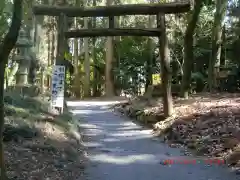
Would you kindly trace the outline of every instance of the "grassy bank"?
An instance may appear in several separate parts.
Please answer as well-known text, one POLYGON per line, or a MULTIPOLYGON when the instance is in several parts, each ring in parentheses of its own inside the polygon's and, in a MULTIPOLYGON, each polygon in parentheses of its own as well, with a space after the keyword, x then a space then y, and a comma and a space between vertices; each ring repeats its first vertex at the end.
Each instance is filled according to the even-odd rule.
POLYGON ((35 98, 27 97, 24 98, 16 94, 5 94, 5 117, 4 138, 6 163, 9 179, 26 179, 30 180, 35 179, 46 179, 71 180, 79 178, 83 175, 84 163, 84 151, 80 143, 81 142, 81 138, 78 127, 78 122, 74 120, 69 112, 65 111, 62 115, 58 116, 49 110, 49 103, 46 98, 39 97, 35 98))

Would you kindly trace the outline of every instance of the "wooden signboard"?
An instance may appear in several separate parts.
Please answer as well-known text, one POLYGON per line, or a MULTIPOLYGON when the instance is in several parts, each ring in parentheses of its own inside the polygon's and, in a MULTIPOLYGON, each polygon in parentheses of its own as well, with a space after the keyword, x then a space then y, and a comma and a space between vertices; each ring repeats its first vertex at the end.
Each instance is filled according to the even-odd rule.
POLYGON ((155 85, 161 84, 161 79, 160 74, 152 74, 152 84, 155 85))
POLYGON ((65 72, 65 68, 66 67, 57 65, 53 67, 52 80, 51 97, 51 104, 53 108, 56 107, 61 109, 61 111, 63 111, 64 103, 64 84, 65 72))

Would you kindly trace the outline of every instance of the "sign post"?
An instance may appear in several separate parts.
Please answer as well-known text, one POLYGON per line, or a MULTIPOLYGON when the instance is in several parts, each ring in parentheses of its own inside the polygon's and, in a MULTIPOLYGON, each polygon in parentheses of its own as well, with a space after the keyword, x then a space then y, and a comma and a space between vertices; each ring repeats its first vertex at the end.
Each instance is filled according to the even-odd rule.
POLYGON ((52 79, 51 96, 51 104, 52 108, 59 108, 61 114, 62 112, 63 114, 64 100, 64 94, 65 70, 65 66, 55 65, 57 66, 54 66, 52 74, 52 79))

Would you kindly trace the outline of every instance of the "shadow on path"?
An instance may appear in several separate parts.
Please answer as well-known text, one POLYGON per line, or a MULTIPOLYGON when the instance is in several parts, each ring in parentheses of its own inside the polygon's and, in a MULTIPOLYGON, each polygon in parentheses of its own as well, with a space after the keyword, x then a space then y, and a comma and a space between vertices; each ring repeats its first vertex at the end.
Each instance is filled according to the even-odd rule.
POLYGON ((87 169, 87 179, 92 180, 240 180, 240 176, 232 172, 223 165, 208 165, 202 161, 198 161, 193 157, 185 156, 183 150, 176 148, 172 148, 153 137, 151 130, 138 126, 128 119, 118 116, 107 108, 115 102, 84 101, 80 102, 74 102, 68 102, 69 109, 71 110, 75 117, 81 119, 81 125, 84 135, 88 137, 88 141, 83 144, 88 148, 89 158, 89 166, 87 169), (176 162, 171 165, 164 165, 163 162, 170 159, 176 162), (179 164, 184 161, 189 163, 187 164, 179 164))

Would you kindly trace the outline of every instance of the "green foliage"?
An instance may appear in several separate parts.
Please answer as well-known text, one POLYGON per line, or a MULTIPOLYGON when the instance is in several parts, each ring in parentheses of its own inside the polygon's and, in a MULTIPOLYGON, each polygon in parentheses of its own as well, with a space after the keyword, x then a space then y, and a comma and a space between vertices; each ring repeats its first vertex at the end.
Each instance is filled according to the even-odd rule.
POLYGON ((230 70, 231 68, 230 72, 229 72, 227 77, 223 78, 220 79, 219 88, 219 90, 224 91, 226 91, 232 93, 240 92, 240 68, 235 66, 236 67, 231 67, 230 70))
POLYGON ((204 4, 204 5, 209 6, 214 4, 216 2, 212 0, 203 0, 204 4))
POLYGON ((192 72, 191 80, 192 78, 191 83, 191 88, 193 91, 200 92, 204 90, 202 89, 204 89, 207 82, 207 77, 206 77, 200 72, 194 72, 193 74, 192 72))
POLYGON ((206 77, 203 77, 205 76, 201 73, 199 72, 196 72, 192 73, 192 79, 195 80, 199 79, 200 80, 204 82, 205 80, 206 82, 206 77))
POLYGON ((133 38, 127 37, 122 39, 121 43, 119 44, 118 49, 120 56, 120 63, 119 63, 117 68, 114 69, 114 71, 117 81, 118 86, 120 86, 124 89, 134 89, 135 86, 136 88, 136 84, 139 84, 144 83, 143 77, 146 73, 144 69, 145 63, 149 57, 149 53, 147 45, 147 38, 141 38, 137 37, 133 38))
POLYGON ((9 26, 9 22, 8 22, 10 18, 12 11, 12 2, 8 0, 1 0, 0 3, 0 41, 1 41, 6 32, 6 30, 7 30, 9 26))

